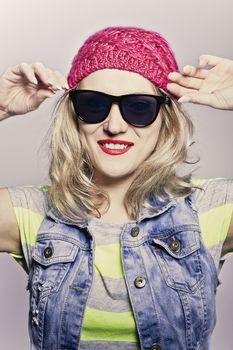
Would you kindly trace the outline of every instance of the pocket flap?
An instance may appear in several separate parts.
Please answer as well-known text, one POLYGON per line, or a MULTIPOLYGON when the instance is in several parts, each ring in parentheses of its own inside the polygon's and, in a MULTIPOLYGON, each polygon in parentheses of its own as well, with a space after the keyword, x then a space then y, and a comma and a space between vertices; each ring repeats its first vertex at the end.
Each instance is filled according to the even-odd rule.
POLYGON ((154 238, 153 241, 154 244, 164 248, 167 252, 170 255, 174 257, 179 259, 189 255, 194 252, 200 248, 200 239, 199 232, 195 231, 184 231, 180 232, 176 232, 172 234, 168 235, 161 236, 158 238, 154 238))
POLYGON ((32 258, 40 264, 46 266, 48 266, 57 263, 65 263, 72 262, 75 260, 79 247, 73 243, 62 240, 56 239, 58 240, 55 239, 51 240, 42 240, 36 243, 36 245, 32 255, 32 258))

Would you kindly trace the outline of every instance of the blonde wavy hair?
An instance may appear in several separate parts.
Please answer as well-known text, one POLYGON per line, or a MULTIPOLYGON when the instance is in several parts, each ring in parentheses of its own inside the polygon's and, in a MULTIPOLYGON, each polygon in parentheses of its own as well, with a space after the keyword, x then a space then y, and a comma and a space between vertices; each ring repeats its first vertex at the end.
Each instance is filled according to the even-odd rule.
MULTIPOLYGON (((83 147, 79 135, 79 131, 77 119, 67 91, 60 100, 56 108, 55 113, 56 114, 52 128, 51 143, 51 159, 49 173, 51 184, 49 194, 50 206, 62 214, 64 218, 75 222, 88 216, 100 217, 100 206, 105 205, 105 211, 109 206, 109 197, 94 181, 94 169, 87 152, 83 147)), ((124 203, 127 212, 130 218, 136 219, 140 210, 144 206, 150 206, 146 199, 151 195, 161 200, 165 194, 172 196, 187 196, 191 193, 193 188, 191 184, 191 174, 183 175, 178 175, 178 171, 181 165, 187 162, 189 146, 190 146, 193 133, 193 125, 188 115, 180 106, 175 99, 171 98, 171 104, 161 106, 160 114, 162 112, 162 123, 155 149, 148 159, 144 161, 136 171, 135 177, 126 194, 124 203)), ((155 92, 160 94, 159 90, 154 86, 155 92)))

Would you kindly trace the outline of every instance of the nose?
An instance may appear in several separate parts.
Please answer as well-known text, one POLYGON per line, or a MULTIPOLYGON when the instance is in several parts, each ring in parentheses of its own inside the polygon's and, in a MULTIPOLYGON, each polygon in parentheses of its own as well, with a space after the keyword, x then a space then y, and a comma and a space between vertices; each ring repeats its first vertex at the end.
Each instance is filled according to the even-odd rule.
POLYGON ((128 129, 128 124, 122 117, 120 112, 119 107, 117 104, 113 103, 110 111, 108 116, 105 121, 103 125, 104 131, 105 131, 110 134, 114 134, 125 133, 128 129))

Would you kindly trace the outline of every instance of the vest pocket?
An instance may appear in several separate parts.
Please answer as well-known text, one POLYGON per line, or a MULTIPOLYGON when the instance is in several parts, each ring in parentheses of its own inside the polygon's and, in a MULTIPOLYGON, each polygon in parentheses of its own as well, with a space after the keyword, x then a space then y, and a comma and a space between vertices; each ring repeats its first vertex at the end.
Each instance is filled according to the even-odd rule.
POLYGON ((32 255, 32 264, 28 281, 28 288, 30 292, 30 311, 29 316, 32 327, 31 332, 32 330, 33 339, 40 345, 42 342, 43 319, 48 296, 59 291, 59 289, 77 255, 80 248, 73 243, 57 238, 47 239, 42 238, 38 240, 32 255))
POLYGON ((191 293, 194 293, 204 278, 202 270, 199 249, 200 251, 200 241, 199 232, 193 231, 186 231, 184 232, 176 232, 171 234, 163 235, 153 239, 154 252, 167 285, 172 288, 191 293))
POLYGON ((74 262, 78 252, 79 247, 73 243, 58 239, 44 239, 37 242, 32 256, 32 266, 31 271, 29 275, 29 287, 36 288, 34 287, 40 286, 41 295, 43 296, 58 291, 60 286, 68 271, 72 262, 74 262))

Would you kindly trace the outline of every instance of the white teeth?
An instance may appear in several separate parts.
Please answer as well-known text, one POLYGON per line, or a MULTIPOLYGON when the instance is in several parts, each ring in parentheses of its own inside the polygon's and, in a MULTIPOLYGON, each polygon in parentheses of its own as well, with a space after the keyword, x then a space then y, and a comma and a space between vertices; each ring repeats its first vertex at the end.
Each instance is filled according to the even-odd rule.
POLYGON ((128 147, 126 144, 122 144, 108 143, 103 143, 103 146, 109 149, 120 149, 118 150, 124 149, 128 147))

